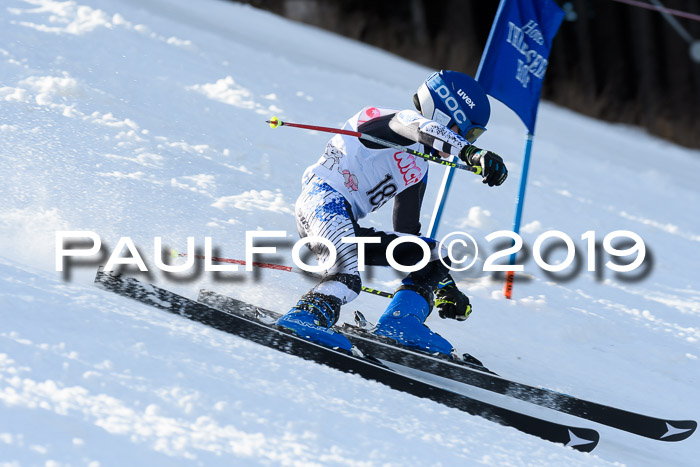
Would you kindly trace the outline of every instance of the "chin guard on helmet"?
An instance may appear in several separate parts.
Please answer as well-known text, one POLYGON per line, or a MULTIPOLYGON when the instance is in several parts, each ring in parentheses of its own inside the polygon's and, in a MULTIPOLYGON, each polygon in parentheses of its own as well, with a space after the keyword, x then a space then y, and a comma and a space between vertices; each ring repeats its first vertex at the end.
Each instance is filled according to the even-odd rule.
POLYGON ((418 111, 422 113, 420 101, 417 93, 414 93, 413 98, 413 102, 415 107, 418 111))

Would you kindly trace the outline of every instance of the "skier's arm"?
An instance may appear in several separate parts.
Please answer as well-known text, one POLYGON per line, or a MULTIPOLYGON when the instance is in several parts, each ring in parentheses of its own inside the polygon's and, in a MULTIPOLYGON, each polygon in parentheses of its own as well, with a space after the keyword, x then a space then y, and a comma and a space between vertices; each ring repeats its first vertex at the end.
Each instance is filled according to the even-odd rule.
POLYGON ((443 125, 435 121, 427 119, 417 112, 410 110, 404 110, 395 114, 389 122, 390 129, 397 134, 405 138, 414 142, 418 142, 444 153, 451 155, 458 156, 461 150, 469 144, 466 140, 443 125))
POLYGON ((420 235, 421 228, 420 219, 420 212, 426 186, 425 179, 400 192, 394 199, 393 214, 393 229, 395 232, 416 235, 420 235))
MULTIPOLYGON (((457 156, 469 165, 482 167, 483 182, 491 186, 497 186, 503 183, 507 176, 507 169, 501 157, 497 154, 469 144, 466 140, 443 125, 435 121, 427 119, 417 112, 410 110, 404 110, 395 114, 391 114, 373 119, 359 126, 358 131, 405 146, 418 142, 443 153, 457 156)), ((382 145, 361 139, 361 144, 373 149, 383 149, 382 145)))
POLYGON ((405 110, 395 114, 389 123, 389 127, 396 133, 404 137, 427 145, 443 153, 457 156, 471 166, 482 166, 482 181, 490 186, 499 186, 507 179, 507 169, 503 160, 498 154, 471 145, 463 138, 440 123, 427 119, 418 113, 410 110, 405 110))

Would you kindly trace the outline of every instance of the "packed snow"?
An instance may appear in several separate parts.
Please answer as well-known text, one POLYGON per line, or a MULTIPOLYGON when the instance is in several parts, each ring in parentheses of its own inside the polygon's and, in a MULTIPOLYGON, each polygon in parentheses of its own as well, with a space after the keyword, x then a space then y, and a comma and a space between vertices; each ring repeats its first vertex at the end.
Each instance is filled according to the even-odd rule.
MULTIPOLYGON (((260 255, 265 261, 291 264, 291 246, 297 237, 293 208, 304 168, 319 159, 328 135, 289 128, 269 129, 268 117, 335 127, 366 105, 408 108, 417 85, 432 71, 382 51, 239 4, 214 0, 76 0, 5 0, 0 11, 0 304, 0 465, 48 465, 237 465, 527 465, 693 465, 700 448, 699 434, 677 444, 652 441, 589 422, 465 388, 460 390, 547 418, 598 429, 602 439, 593 454, 583 454, 500 425, 245 341, 98 289, 92 283, 97 265, 103 263, 122 237, 130 237, 151 269, 140 277, 193 298, 203 287, 284 312, 314 281, 279 271, 215 274, 198 269, 170 281, 154 267, 154 237, 183 252, 191 235, 199 249, 212 236, 217 256, 245 258, 245 231, 286 230, 276 255, 260 255), (103 242, 103 256, 76 260, 64 273, 56 270, 56 231, 93 230, 103 242)), ((651 137, 639 129, 592 120, 543 101, 540 108, 521 234, 529 251, 540 234, 554 229, 567 233, 578 246, 578 261, 561 273, 545 274, 529 255, 511 300, 503 299, 501 279, 483 271, 484 261, 496 248, 484 239, 491 232, 511 228, 524 144, 524 127, 511 111, 495 100, 489 129, 477 143, 504 156, 511 176, 501 188, 487 188, 474 175, 458 173, 437 236, 463 230, 476 238, 482 252, 473 269, 454 275, 473 301, 474 313, 465 323, 429 318, 431 327, 505 377, 631 410, 672 419, 699 419, 700 286, 695 269, 700 245, 699 192, 692 174, 700 173, 700 153, 651 137), (618 274, 605 267, 606 253, 595 272, 586 271, 587 244, 580 236, 592 229, 599 244, 610 231, 629 230, 643 237, 648 256, 639 271, 618 274)), ((345 308, 340 320, 351 320, 355 308, 375 322, 387 301, 365 294, 345 308)), ((392 271, 374 270, 365 274, 365 284, 391 291, 400 277, 392 271)), ((443 170, 434 166, 421 219, 426 229, 443 170)), ((389 229, 391 212, 388 206, 364 220, 363 224, 389 229)), ((564 250, 556 248, 548 261, 564 260, 564 250)))

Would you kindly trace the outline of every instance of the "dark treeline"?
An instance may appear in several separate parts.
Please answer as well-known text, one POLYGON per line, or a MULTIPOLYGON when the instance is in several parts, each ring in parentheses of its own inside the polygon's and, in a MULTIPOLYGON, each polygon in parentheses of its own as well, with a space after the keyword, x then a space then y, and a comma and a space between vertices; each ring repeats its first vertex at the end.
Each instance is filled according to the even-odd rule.
MULTIPOLYGON (((554 42, 543 90, 543 98, 588 115, 610 121, 635 124, 646 128, 652 133, 689 147, 700 148, 700 64, 691 58, 690 45, 659 13, 608 0, 556 0, 568 13, 554 42)), ((374 45, 435 69, 452 69, 475 74, 498 4, 498 0, 415 0, 393 1, 359 0, 248 0, 252 5, 374 45)), ((700 0, 661 0, 665 7, 700 14, 700 0)), ((694 40, 700 40, 700 22, 677 18, 680 24, 694 40)))

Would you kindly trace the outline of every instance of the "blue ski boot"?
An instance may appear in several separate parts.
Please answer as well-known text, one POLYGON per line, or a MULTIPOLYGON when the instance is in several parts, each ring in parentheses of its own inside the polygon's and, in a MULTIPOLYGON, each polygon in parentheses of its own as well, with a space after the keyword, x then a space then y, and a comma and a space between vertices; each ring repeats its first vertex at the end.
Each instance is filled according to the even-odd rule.
POLYGON ((330 348, 339 348, 351 354, 352 343, 344 336, 330 329, 337 320, 339 316, 341 301, 336 297, 319 293, 309 292, 303 296, 291 310, 277 320, 277 324, 291 330, 300 337, 330 348))
POLYGON ((403 346, 433 353, 439 353, 450 356, 453 346, 444 338, 430 330, 424 323, 431 310, 429 305, 432 301, 432 297, 423 289, 412 284, 405 284, 397 289, 391 302, 377 323, 374 333, 394 339, 403 346))

